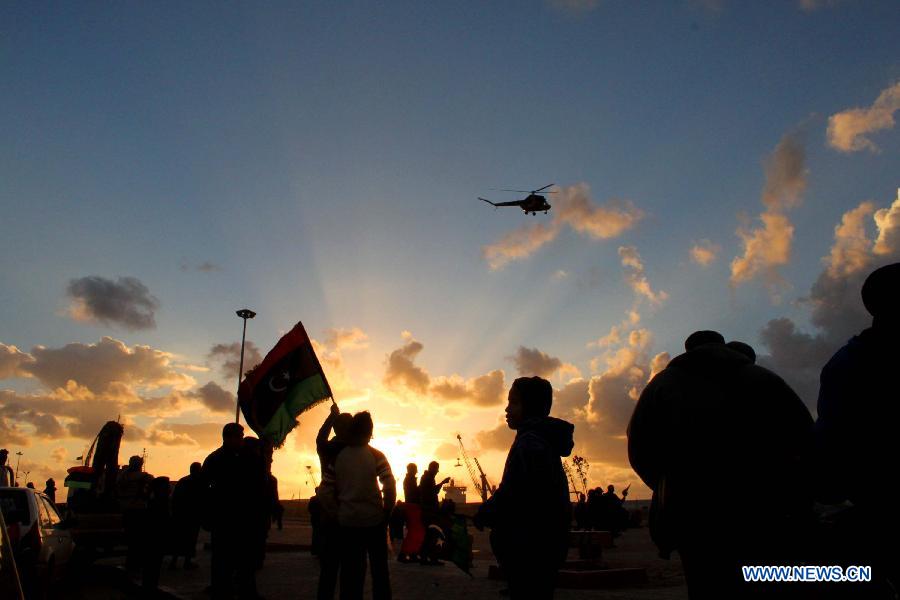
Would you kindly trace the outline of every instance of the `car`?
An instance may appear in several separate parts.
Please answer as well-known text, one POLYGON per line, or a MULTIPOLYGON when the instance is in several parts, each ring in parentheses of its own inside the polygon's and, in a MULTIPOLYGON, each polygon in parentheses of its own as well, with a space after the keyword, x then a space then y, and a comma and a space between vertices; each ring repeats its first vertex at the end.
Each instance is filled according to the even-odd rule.
POLYGON ((68 522, 63 520, 54 504, 48 497, 34 489, 15 487, 0 487, 0 506, 13 549, 13 554, 26 595, 30 598, 43 597, 51 585, 62 577, 74 551, 74 545, 68 522))
POLYGON ((13 557, 12 549, 12 545, 6 529, 2 511, 0 511, 0 589, 4 590, 4 594, 10 594, 11 600, 23 600, 24 596, 22 591, 15 561, 13 557))

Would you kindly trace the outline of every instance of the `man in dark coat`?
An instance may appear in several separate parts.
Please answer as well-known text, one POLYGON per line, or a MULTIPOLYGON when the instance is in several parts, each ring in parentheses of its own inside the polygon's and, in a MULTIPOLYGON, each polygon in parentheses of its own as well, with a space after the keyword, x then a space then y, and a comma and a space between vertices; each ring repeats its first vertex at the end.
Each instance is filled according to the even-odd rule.
POLYGON ((740 565, 789 564, 796 556, 800 524, 808 514, 811 497, 804 459, 811 439, 812 418, 801 400, 779 376, 755 364, 745 355, 727 347, 720 333, 705 331, 692 334, 685 343, 686 352, 675 359, 647 385, 635 407, 628 430, 629 459, 635 471, 654 493, 651 514, 651 535, 664 556, 677 549, 684 566, 690 598, 736 598, 749 589, 742 581, 740 565), (696 498, 706 488, 718 498, 718 502, 700 503, 696 498), (772 490, 777 490, 777 501, 773 501, 772 490))
POLYGON ((204 490, 205 484, 202 477, 202 466, 200 462, 195 462, 190 465, 190 472, 176 483, 172 496, 173 547, 170 569, 176 568, 178 556, 184 557, 183 567, 188 570, 196 568, 196 564, 191 561, 196 554, 196 548, 204 499, 204 490))
POLYGON ((552 400, 552 388, 549 382, 539 377, 523 377, 515 380, 509 392, 506 418, 508 426, 517 433, 507 458, 501 482, 492 497, 482 504, 475 518, 476 528, 490 527, 492 549, 508 581, 510 597, 514 599, 525 598, 538 600, 552 597, 559 568, 565 560, 571 517, 568 483, 560 458, 569 455, 574 445, 572 424, 549 416, 552 400))
POLYGON ((443 486, 451 480, 448 476, 441 481, 436 483, 436 476, 439 471, 439 463, 435 461, 431 461, 422 476, 419 483, 418 490, 419 500, 424 510, 430 513, 436 512, 439 506, 438 496, 443 486))
POLYGON ((243 451, 243 427, 236 423, 229 423, 222 429, 223 444, 204 460, 202 474, 207 486, 208 500, 206 504, 208 525, 211 535, 212 554, 211 563, 212 595, 214 599, 233 597, 233 579, 237 579, 239 597, 250 598, 256 595, 254 587, 254 563, 247 555, 249 533, 248 528, 251 517, 248 513, 248 507, 257 508, 256 495, 262 491, 262 478, 256 481, 253 465, 243 451), (251 486, 261 488, 252 491, 251 486))
POLYGON ((881 588, 900 585, 900 553, 897 542, 900 537, 900 517, 896 508, 900 462, 900 438, 896 431, 900 416, 900 405, 893 373, 900 359, 900 262, 877 269, 869 275, 862 288, 862 302, 873 318, 872 326, 853 338, 833 356, 821 372, 816 434, 820 500, 830 503, 851 501, 854 508, 846 515, 841 560, 843 564, 872 565, 874 582, 881 588))

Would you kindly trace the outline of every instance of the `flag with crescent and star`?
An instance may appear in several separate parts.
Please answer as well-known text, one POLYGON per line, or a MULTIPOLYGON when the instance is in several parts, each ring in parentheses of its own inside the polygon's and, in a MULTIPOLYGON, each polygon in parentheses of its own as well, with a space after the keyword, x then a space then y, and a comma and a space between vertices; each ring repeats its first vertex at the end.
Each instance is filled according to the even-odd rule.
POLYGON ((291 331, 284 335, 256 368, 249 372, 239 386, 238 395, 239 405, 249 427, 262 439, 268 439, 277 447, 281 446, 289 432, 297 425, 297 417, 303 412, 320 402, 332 397, 332 392, 309 338, 301 322, 298 322, 291 331))

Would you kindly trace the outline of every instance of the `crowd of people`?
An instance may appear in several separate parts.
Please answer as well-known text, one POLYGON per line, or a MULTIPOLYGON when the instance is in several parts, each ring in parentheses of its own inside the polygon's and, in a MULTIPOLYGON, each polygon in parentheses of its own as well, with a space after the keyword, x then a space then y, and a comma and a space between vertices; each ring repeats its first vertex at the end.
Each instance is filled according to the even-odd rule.
POLYGON ((614 484, 609 484, 605 492, 601 486, 588 490, 587 495, 579 493, 573 512, 574 521, 577 528, 581 530, 588 530, 609 531, 615 536, 629 526, 630 515, 624 506, 628 493, 628 488, 624 489, 620 498, 616 493, 614 484))
POLYGON ((223 445, 210 454, 203 463, 192 463, 188 474, 172 485, 168 477, 155 477, 145 471, 142 456, 131 456, 127 465, 121 469, 116 480, 116 497, 121 510, 127 546, 126 570, 140 581, 145 590, 156 590, 165 556, 170 556, 169 569, 176 569, 180 558, 183 569, 193 570, 200 528, 208 530, 211 536, 212 558, 210 591, 213 598, 234 598, 235 586, 241 598, 257 598, 256 573, 263 565, 267 535, 273 523, 281 527, 283 508, 279 500, 277 480, 271 473, 273 447, 253 437, 244 437, 242 425, 230 423, 223 428, 223 445))
MULTIPOLYGON (((900 407, 890 373, 900 355, 900 266, 900 262, 873 271, 862 288, 862 302, 873 318, 871 325, 841 348, 822 369, 816 421, 791 387, 777 374, 757 363, 753 347, 704 329, 686 338, 683 352, 651 379, 637 401, 626 433, 630 466, 653 492, 649 518, 650 532, 662 558, 678 552, 692 599, 802 594, 796 586, 748 583, 742 578, 742 565, 871 565, 872 581, 862 586, 830 587, 828 596, 895 598, 900 576, 900 513, 896 510, 898 439, 894 432, 900 407), (711 486, 719 502, 697 503, 695 491, 711 486), (814 503, 835 507, 823 520, 814 503)), ((128 543, 127 569, 142 573, 143 586, 155 588, 165 554, 191 570, 200 526, 211 532, 213 598, 257 598, 255 575, 263 563, 268 530, 282 519, 276 480, 271 473, 273 446, 243 433, 239 423, 225 425, 222 445, 172 487, 167 477, 154 477, 144 471, 141 457, 133 456, 115 481, 128 543)), ((418 465, 410 463, 403 481, 404 502, 397 502, 396 481, 385 455, 370 445, 374 426, 370 412, 341 413, 334 404, 315 441, 323 477, 309 506, 313 528, 313 550, 320 562, 318 599, 333 599, 339 583, 341 600, 362 599, 367 568, 371 573, 373 599, 391 598, 388 538, 399 543, 398 561, 441 565, 439 550, 453 523, 455 505, 438 497, 448 478, 437 481, 440 465, 433 461, 418 480, 418 465)), ((550 416, 553 386, 541 377, 520 377, 512 383, 505 412, 508 427, 516 432, 498 488, 479 507, 471 522, 478 529, 490 528, 490 546, 506 578, 510 598, 552 599, 557 575, 567 555, 570 526, 619 532, 628 523, 623 501, 612 485, 580 495, 573 509, 562 461, 574 448, 574 424, 550 416)), ((0 485, 14 482, 4 449, 0 453, 0 485)), ((55 494, 55 483, 48 479, 47 494, 55 494)))

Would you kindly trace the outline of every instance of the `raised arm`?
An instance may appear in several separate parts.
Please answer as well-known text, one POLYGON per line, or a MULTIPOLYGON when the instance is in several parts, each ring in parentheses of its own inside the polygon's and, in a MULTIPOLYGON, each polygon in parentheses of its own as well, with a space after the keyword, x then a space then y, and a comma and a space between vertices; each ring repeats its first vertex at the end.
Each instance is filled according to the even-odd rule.
POLYGON ((316 447, 318 452, 321 452, 323 447, 327 442, 333 426, 334 421, 340 412, 336 404, 332 403, 329 414, 321 427, 316 437, 316 447))

